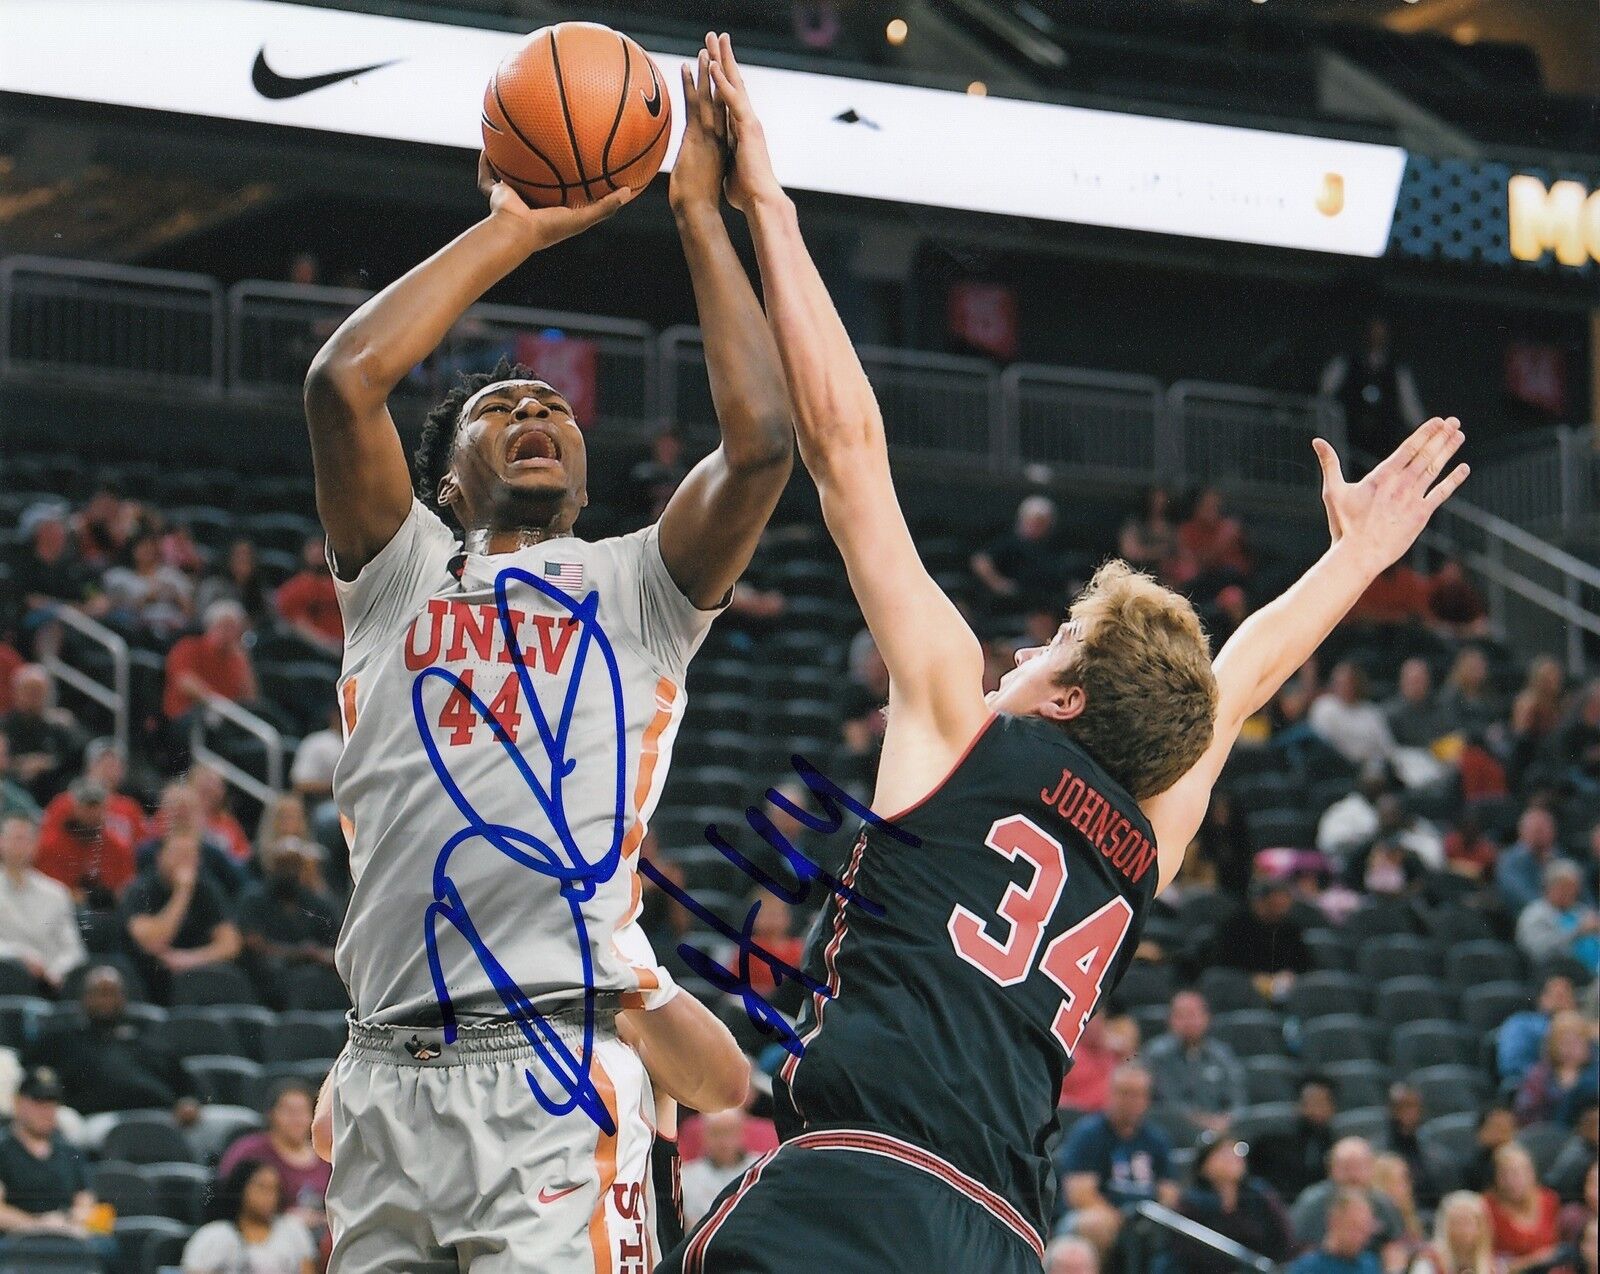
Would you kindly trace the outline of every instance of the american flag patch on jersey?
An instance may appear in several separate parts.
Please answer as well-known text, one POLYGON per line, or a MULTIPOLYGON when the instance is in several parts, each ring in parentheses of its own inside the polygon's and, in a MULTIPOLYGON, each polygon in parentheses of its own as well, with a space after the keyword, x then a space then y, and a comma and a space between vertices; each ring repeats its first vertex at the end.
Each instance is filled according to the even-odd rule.
POLYGON ((547 562, 543 565, 543 574, 546 581, 568 590, 580 588, 583 582, 584 568, 582 563, 574 562, 547 562))

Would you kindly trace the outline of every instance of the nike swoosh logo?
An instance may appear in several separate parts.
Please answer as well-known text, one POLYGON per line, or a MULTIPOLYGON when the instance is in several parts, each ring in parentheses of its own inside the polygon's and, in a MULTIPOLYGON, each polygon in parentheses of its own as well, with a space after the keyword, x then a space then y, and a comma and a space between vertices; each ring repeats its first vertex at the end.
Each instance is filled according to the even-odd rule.
POLYGON ((256 54, 251 74, 252 85, 260 95, 270 100, 288 100, 357 76, 393 65, 398 59, 307 77, 289 77, 281 75, 271 69, 266 60, 264 46, 256 54))
POLYGON ((552 1203, 582 1188, 582 1183, 552 1192, 548 1187, 542 1187, 537 1195, 538 1201, 542 1204, 552 1203))
MULTIPOLYGON (((652 61, 650 67, 652 79, 652 95, 643 97, 645 106, 652 119, 660 116, 662 106, 662 93, 661 86, 656 74, 656 69, 652 61)), ((645 90, 640 89, 642 96, 645 90)))

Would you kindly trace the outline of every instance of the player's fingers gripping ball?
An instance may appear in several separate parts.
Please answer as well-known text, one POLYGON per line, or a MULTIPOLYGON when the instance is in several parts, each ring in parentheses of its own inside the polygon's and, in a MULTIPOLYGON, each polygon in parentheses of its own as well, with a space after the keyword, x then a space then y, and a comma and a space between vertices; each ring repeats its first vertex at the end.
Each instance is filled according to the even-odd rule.
POLYGON ((671 135, 672 107, 660 69, 640 45, 627 36, 596 23, 568 22, 539 29, 499 64, 485 91, 482 121, 484 152, 495 176, 509 185, 531 207, 582 207, 624 187, 640 190, 658 173, 671 135))

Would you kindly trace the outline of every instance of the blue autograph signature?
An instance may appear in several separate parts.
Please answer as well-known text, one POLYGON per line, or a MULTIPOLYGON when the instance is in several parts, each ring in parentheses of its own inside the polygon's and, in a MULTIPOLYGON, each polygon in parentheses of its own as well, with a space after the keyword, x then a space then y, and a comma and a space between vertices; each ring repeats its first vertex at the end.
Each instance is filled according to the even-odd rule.
MULTIPOLYGON (((415 724, 437 777, 467 823, 439 849, 433 872, 433 899, 424 916, 424 938, 447 1045, 455 1041, 459 1030, 438 951, 438 923, 444 920, 468 943, 509 1014, 552 1077, 559 1093, 548 1093, 530 1068, 523 1071, 532 1095, 547 1112, 559 1116, 581 1108, 605 1133, 615 1133, 615 1122, 589 1076, 596 1012, 592 954, 582 906, 621 864, 627 761, 622 685, 615 652, 598 621, 599 594, 592 591, 581 601, 527 571, 507 566, 495 579, 495 606, 510 660, 550 765, 547 778, 540 777, 469 683, 446 668, 426 667, 413 679, 412 704, 415 724), (456 848, 481 839, 522 867, 557 880, 571 917, 584 978, 582 1044, 576 1057, 549 1021, 536 1010, 478 931, 447 868, 456 848), (485 821, 462 792, 435 740, 422 695, 430 677, 444 682, 483 719, 549 822, 554 844, 517 827, 485 821), (614 709, 615 787, 610 845, 596 861, 586 859, 566 816, 562 787, 578 765, 566 752, 577 696, 591 649, 604 666, 614 709), (525 583, 570 613, 578 629, 571 674, 553 726, 535 692, 506 598, 509 581, 525 583)), ((678 948, 689 967, 720 990, 739 995, 752 1024, 797 1056, 804 1046, 783 1016, 752 987, 749 976, 753 959, 768 965, 777 984, 790 977, 815 994, 829 995, 828 987, 754 942, 753 931, 761 902, 753 903, 741 927, 729 925, 643 859, 638 871, 738 946, 737 972, 730 971, 687 943, 678 948)), ((816 881, 841 898, 881 917, 884 908, 855 892, 793 847, 762 810, 750 806, 746 823, 789 863, 800 884, 794 889, 768 874, 733 847, 713 824, 705 829, 708 842, 765 889, 793 904, 805 901, 816 881)), ((921 840, 878 817, 797 754, 792 764, 824 811, 815 815, 770 789, 766 799, 822 836, 838 832, 847 810, 909 846, 921 840)))

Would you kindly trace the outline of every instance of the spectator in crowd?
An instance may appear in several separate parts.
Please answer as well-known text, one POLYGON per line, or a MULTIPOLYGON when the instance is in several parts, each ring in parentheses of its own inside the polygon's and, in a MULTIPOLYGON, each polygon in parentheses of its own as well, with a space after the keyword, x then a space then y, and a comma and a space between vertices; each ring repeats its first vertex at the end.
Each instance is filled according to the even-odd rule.
POLYGON ((1474 1192, 1463 1190, 1446 1195, 1435 1214, 1432 1242, 1418 1254, 1409 1269, 1409 1274, 1500 1274, 1502 1267, 1494 1256, 1489 1217, 1483 1198, 1474 1192))
POLYGON ((1549 655, 1539 655, 1530 662, 1524 684, 1513 701, 1513 715, 1522 715, 1527 731, 1536 738, 1543 739, 1553 734, 1561 724, 1565 686, 1565 675, 1560 661, 1549 655))
POLYGON ((1497 729, 1503 715, 1503 702, 1491 685, 1489 663, 1482 649, 1476 646, 1465 646, 1458 653, 1439 696, 1439 704, 1455 724, 1455 731, 1464 734, 1477 734, 1497 729))
POLYGON ((123 501, 119 487, 109 479, 103 478, 97 482, 90 498, 75 520, 78 559, 91 571, 102 571, 124 556, 138 526, 138 506, 134 501, 123 501))
POLYGON ((131 632, 148 634, 164 642, 189 625, 192 613, 193 587, 187 576, 180 570, 163 562, 161 537, 153 531, 144 531, 130 545, 127 563, 112 567, 103 576, 103 587, 109 604, 108 621, 131 632))
POLYGON ((195 595, 195 610, 203 615, 218 601, 229 600, 241 606, 251 627, 260 628, 274 613, 272 593, 259 567, 256 548, 253 542, 245 537, 232 541, 224 561, 200 582, 195 595))
POLYGON ((1443 846, 1446 868, 1453 873, 1476 882, 1490 879, 1498 857, 1498 848, 1483 829, 1478 811, 1467 805, 1457 813, 1454 824, 1444 837, 1443 846))
POLYGON ((252 1274, 314 1274, 316 1249, 311 1233, 303 1222, 284 1209, 282 1180, 276 1167, 256 1159, 240 1159, 215 1187, 208 1223, 196 1230, 184 1247, 181 1262, 182 1274, 226 1274, 247 1270, 252 1274))
POLYGON ((1173 1109, 1198 1128, 1219 1134, 1226 1129, 1234 1113, 1247 1103, 1244 1068, 1229 1045, 1210 1037, 1210 1012, 1205 999, 1198 991, 1184 990, 1173 995, 1169 1008, 1168 1032, 1148 1042, 1143 1053, 1143 1061, 1152 1078, 1156 1100, 1165 1107, 1173 1109))
POLYGON ((1379 833, 1378 803, 1390 789, 1390 772, 1386 765, 1374 762, 1364 766, 1353 790, 1329 805, 1319 818, 1315 846, 1324 854, 1343 862, 1373 841, 1379 833))
MULTIPOLYGON (((63 1137, 58 1127, 59 1107, 65 1093, 58 1075, 52 1068, 40 1066, 26 1071, 15 1097, 12 1120, 0 1143, 0 1231, 8 1235, 48 1233, 61 1234, 87 1240, 90 1236, 89 1222, 97 1204, 83 1155, 63 1137)), ((110 1255, 109 1243, 100 1247, 101 1255, 110 1255)))
POLYGON ((1337 1112, 1335 1092, 1331 1080, 1313 1073, 1301 1079, 1295 1124, 1287 1130, 1262 1136, 1252 1155, 1252 1161, 1258 1172, 1287 1198, 1295 1198, 1323 1177, 1334 1142, 1330 1126, 1337 1112))
POLYGON ((1438 739, 1452 732, 1452 723, 1435 701, 1432 686, 1432 675, 1427 661, 1419 656, 1409 658, 1400 666, 1397 694, 1385 704, 1383 712, 1391 734, 1397 744, 1407 747, 1428 748, 1438 739))
POLYGON ((331 800, 334 772, 344 746, 339 708, 336 703, 330 707, 325 728, 306 734, 296 751, 289 776, 291 788, 306 801, 314 805, 331 800))
POLYGON ((245 963, 269 1003, 279 999, 286 972, 297 966, 316 963, 332 969, 339 926, 338 907, 332 900, 306 887, 302 881, 304 858, 320 854, 320 847, 297 837, 281 837, 268 849, 263 862, 264 880, 246 889, 238 902, 238 924, 245 950, 245 963))
POLYGON ((1434 629, 1451 638, 1482 637, 1488 630, 1488 611, 1485 599, 1469 577, 1462 563, 1455 559, 1447 559, 1428 581, 1428 616, 1434 629))
POLYGON ((1394 792, 1386 792, 1378 798, 1375 806, 1378 817, 1377 838, 1394 844, 1414 855, 1427 868, 1437 870, 1444 866, 1443 836, 1433 824, 1410 811, 1401 795, 1394 792))
POLYGON ((1058 1230, 1078 1234, 1093 1242, 1103 1255, 1113 1247, 1122 1228, 1124 1206, 1153 1198, 1170 1207, 1177 1203, 1178 1189, 1170 1168, 1171 1145, 1165 1133, 1147 1119, 1151 1098, 1151 1078, 1147 1069, 1132 1061, 1121 1066, 1113 1076, 1110 1096, 1104 1113, 1085 1116, 1075 1124, 1058 1153, 1057 1169, 1068 1211, 1058 1230))
POLYGON ((52 676, 41 664, 28 664, 17 670, 12 679, 13 708, 0 722, 0 733, 4 733, 10 745, 11 769, 17 780, 39 804, 43 805, 65 788, 77 764, 82 742, 72 714, 53 705, 54 685, 52 676))
POLYGON ((1191 585, 1200 596, 1211 597, 1228 584, 1240 582, 1248 573, 1251 566, 1241 523, 1225 513, 1221 492, 1216 487, 1208 487, 1198 492, 1189 516, 1180 526, 1177 533, 1180 555, 1193 573, 1184 583, 1191 585))
POLYGON ((81 1114, 162 1108, 172 1110, 176 1122, 184 1127, 194 1123, 200 1111, 195 1084, 163 1042, 161 1029, 143 1026, 127 1016, 123 977, 113 966, 101 965, 89 970, 80 993, 81 1021, 68 1020, 49 1028, 25 1050, 24 1059, 29 1066, 48 1065, 60 1075, 66 1102, 81 1114))
POLYGON ((344 629, 334 583, 327 559, 325 540, 321 533, 307 538, 302 548, 302 567, 280 585, 275 594, 275 604, 280 618, 287 627, 315 648, 336 658, 343 650, 344 629))
POLYGON ((1251 882, 1248 906, 1232 914, 1219 925, 1212 943, 1212 963, 1252 974, 1257 990, 1264 997, 1278 1003, 1287 998, 1297 976, 1313 968, 1312 952, 1305 942, 1303 928, 1292 915, 1294 896, 1288 880, 1259 874, 1251 882))
POLYGON ((1543 894, 1543 872, 1557 855, 1557 824, 1549 809, 1539 804, 1531 804, 1522 813, 1517 824, 1517 840, 1501 853, 1495 870, 1495 883, 1501 902, 1509 913, 1516 917, 1543 894))
POLYGON ((681 1176, 684 1220, 687 1227, 695 1224, 727 1184, 742 1175, 759 1156, 745 1146, 746 1112, 741 1108, 735 1108, 703 1116, 700 1121, 702 1139, 699 1156, 682 1165, 681 1176))
POLYGON ((1592 1214, 1584 1225, 1580 1239, 1573 1254, 1573 1258, 1565 1269, 1559 1271, 1558 1274, 1600 1274, 1600 1218, 1592 1214))
POLYGON ((39 872, 34 866, 38 837, 36 825, 25 817, 13 815, 0 819, 0 957, 22 964, 53 998, 68 973, 86 961, 87 956, 70 893, 65 886, 39 872))
POLYGON ((0 817, 14 815, 37 819, 41 814, 41 809, 30 793, 13 779, 9 738, 0 731, 0 817))
POLYGON ((1169 581, 1191 578, 1194 570, 1185 562, 1179 543, 1177 526, 1171 521, 1171 494, 1165 487, 1155 486, 1146 491, 1140 512, 1125 522, 1119 537, 1119 552, 1121 557, 1137 568, 1169 581))
POLYGON ((1376 315, 1367 319, 1360 339, 1329 360, 1322 372, 1319 388, 1320 396, 1336 401, 1343 409, 1350 446, 1357 456, 1351 462, 1353 475, 1364 472, 1370 460, 1390 454, 1426 416, 1412 371, 1395 353, 1389 321, 1376 315))
POLYGON ((886 724, 885 710, 888 696, 888 673, 879 651, 869 632, 863 628, 851 642, 848 658, 849 677, 845 685, 840 706, 841 736, 834 763, 836 781, 861 799, 869 799, 874 786, 879 754, 886 724))
POLYGON ((120 906, 127 936, 142 958, 141 965, 152 990, 165 992, 171 975, 238 959, 243 944, 224 896, 200 871, 201 850, 198 837, 191 832, 169 831, 158 850, 154 865, 139 874, 124 893, 120 906))
POLYGON ((1197 857, 1213 868, 1217 890, 1242 901, 1247 895, 1254 857, 1248 819, 1243 804, 1224 791, 1216 791, 1196 837, 1197 857))
POLYGON ((76 902, 92 910, 109 910, 135 874, 135 859, 133 847, 106 818, 109 793, 92 779, 80 778, 47 806, 42 819, 37 860, 38 870, 67 887, 76 902))
POLYGON ((77 607, 91 614, 103 614, 105 608, 94 573, 70 548, 65 505, 40 503, 25 510, 18 524, 19 537, 28 541, 28 548, 14 559, 12 570, 12 587, 22 599, 27 613, 24 626, 35 631, 55 608, 64 605, 77 607))
POLYGON ((205 835, 223 846, 230 857, 239 863, 248 863, 252 855, 252 844, 243 827, 228 807, 228 789, 220 773, 210 765, 196 764, 190 767, 186 777, 198 803, 205 835))
POLYGON ((1388 1094, 1387 1114, 1388 1122, 1384 1137, 1384 1149, 1403 1160, 1409 1172, 1411 1186, 1419 1200, 1426 1204, 1435 1201, 1439 1195, 1433 1180, 1433 1171, 1420 1140, 1419 1132, 1424 1120, 1424 1107, 1420 1093, 1410 1084, 1400 1082, 1391 1085, 1388 1094))
POLYGON ((1407 1161, 1398 1154, 1385 1152, 1376 1156, 1373 1169, 1373 1184, 1375 1189, 1393 1205, 1401 1220, 1402 1226, 1396 1240, 1409 1257, 1421 1248, 1424 1237, 1424 1230, 1416 1199, 1414 1182, 1407 1161))
POLYGON ((1421 622, 1427 614, 1429 587, 1427 579, 1403 560, 1393 564, 1378 575, 1347 613, 1344 623, 1351 625, 1404 626, 1421 622))
POLYGON ((258 862, 264 864, 267 855, 278 842, 285 838, 309 839, 311 833, 305 803, 298 793, 291 791, 280 794, 264 806, 257 830, 254 853, 258 862))
POLYGON ((1205 627, 1211 639, 1213 649, 1218 649, 1229 641, 1252 611, 1249 598, 1242 585, 1230 584, 1218 591, 1204 615, 1205 627))
POLYGON ((1361 1137, 1347 1137, 1335 1142, 1328 1159, 1328 1178, 1310 1186, 1297 1197, 1291 1210, 1293 1230, 1302 1243, 1313 1244, 1320 1243, 1328 1227, 1330 1209, 1336 1196, 1345 1191, 1357 1191, 1364 1195, 1370 1204, 1376 1224, 1372 1232, 1374 1244, 1387 1244, 1401 1237, 1404 1229, 1403 1219, 1392 1202, 1376 1188, 1374 1181, 1375 1157, 1370 1144, 1361 1137))
POLYGON ((683 445, 680 436, 670 428, 663 428, 652 437, 649 456, 636 463, 630 472, 630 480, 633 490, 633 505, 646 523, 658 520, 667 503, 689 471, 689 466, 683 455, 683 445))
MULTIPOLYGON (((1177 1210, 1192 1220, 1275 1262, 1285 1260, 1292 1246, 1292 1237, 1283 1204, 1269 1185, 1250 1173, 1250 1145, 1210 1130, 1201 1134, 1196 1146, 1192 1182, 1181 1194, 1177 1210)), ((1175 1239, 1165 1262, 1159 1268, 1166 1274, 1232 1274, 1237 1263, 1205 1245, 1175 1239)))
POLYGON ((265 1129, 244 1134, 229 1145, 218 1162, 217 1175, 226 1178, 238 1163, 249 1158, 267 1164, 277 1171, 289 1212, 315 1232, 325 1225, 325 1199, 332 1168, 312 1149, 311 1136, 315 1095, 310 1086, 295 1078, 275 1082, 267 1099, 265 1129))
POLYGON ((1579 896, 1583 883, 1583 871, 1572 861, 1556 859, 1547 863, 1543 872, 1543 896, 1528 904, 1517 918, 1516 942, 1535 967, 1556 957, 1571 957, 1592 973, 1600 972, 1600 914, 1579 896))
POLYGON ((1581 1100, 1573 1134, 1557 1155, 1547 1175, 1546 1182, 1565 1201, 1581 1201, 1593 1213, 1597 1202, 1592 1193, 1596 1185, 1595 1169, 1600 1156, 1600 1093, 1592 1093, 1581 1100))
POLYGON ((204 632, 179 639, 167 654, 163 712, 170 722, 178 722, 211 694, 246 705, 259 697, 254 668, 242 642, 246 630, 244 609, 237 603, 225 600, 213 603, 204 614, 204 632))
POLYGON ((1496 1103, 1483 1110, 1480 1114, 1475 1136, 1476 1149, 1472 1158, 1464 1168, 1463 1179, 1467 1188, 1481 1192, 1488 1190, 1493 1183, 1495 1171, 1495 1156, 1501 1147, 1515 1139, 1518 1129, 1516 1117, 1511 1105, 1496 1103))
POLYGON ((199 795, 187 780, 180 778, 167 783, 162 789, 157 814, 149 823, 150 836, 135 848, 135 864, 137 871, 144 872, 152 867, 163 843, 174 836, 197 839, 201 852, 201 874, 226 898, 236 898, 248 878, 245 866, 230 853, 227 843, 215 836, 207 826, 199 795))
POLYGON ((1073 1057, 1073 1064, 1062 1085, 1059 1103, 1060 1107, 1079 1112, 1098 1112, 1104 1109, 1109 1098, 1111 1079, 1117 1068, 1137 1056, 1140 1045, 1139 1027, 1132 1017, 1097 1014, 1090 1019, 1073 1057))
POLYGON ((7 591, 0 591, 0 719, 9 713, 13 707, 12 692, 12 681, 16 672, 28 662, 16 648, 14 634, 4 627, 13 616, 9 615, 10 606, 7 600, 7 591))
POLYGON ((1582 792, 1590 794, 1600 792, 1600 678, 1589 682, 1584 689, 1572 716, 1557 736, 1557 752, 1570 764, 1562 776, 1582 792))
POLYGON ((1494 1153, 1494 1183, 1485 1195, 1495 1255, 1508 1259, 1510 1271, 1520 1271, 1548 1262, 1557 1254, 1559 1201, 1554 1191, 1539 1184, 1532 1158, 1521 1144, 1511 1140, 1494 1153))
POLYGON ((1075 1235, 1062 1235, 1052 1240, 1046 1249, 1045 1260, 1045 1274, 1099 1274, 1100 1268, 1098 1253, 1091 1243, 1075 1235))
POLYGON ((1022 613, 1039 608, 1061 610, 1067 579, 1055 533, 1057 514, 1054 502, 1042 495, 1030 495, 1019 504, 1014 528, 992 540, 970 558, 970 567, 997 613, 1022 613))
MULTIPOLYGON (((763 891, 752 895, 751 902, 759 905, 752 929, 752 940, 760 948, 797 967, 801 964, 804 950, 804 938, 793 931, 792 910, 785 901, 763 891)), ((748 973, 750 986, 770 1002, 784 1008, 788 1000, 793 999, 788 1011, 798 1011, 801 987, 791 980, 780 988, 770 963, 752 960, 748 973)))
POLYGON ((1578 1012, 1559 1012, 1552 1017, 1544 1041, 1541 1060, 1527 1072, 1518 1090, 1515 1113, 1523 1124, 1551 1121, 1573 1126, 1582 1105, 1600 1089, 1600 1077, 1591 1025, 1578 1012))
POLYGON ((1317 1249, 1302 1255, 1288 1267, 1288 1274, 1380 1274, 1384 1267, 1371 1248, 1377 1223, 1371 1192, 1339 1187, 1330 1193, 1326 1210, 1326 1223, 1319 1232, 1317 1249))
POLYGON ((1367 700, 1366 676, 1356 664, 1347 661, 1336 665, 1330 675, 1327 691, 1312 703, 1307 719, 1312 731, 1347 760, 1357 765, 1387 758, 1393 753, 1396 744, 1383 712, 1367 700))
POLYGON ((85 750, 83 775, 105 789, 106 796, 104 821, 117 837, 131 845, 137 845, 146 835, 147 816, 138 801, 123 792, 127 771, 126 759, 116 740, 110 737, 101 737, 90 741, 85 750))

